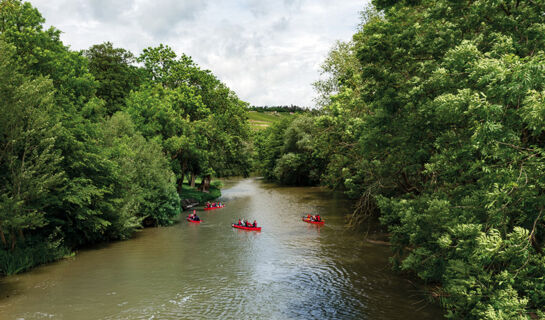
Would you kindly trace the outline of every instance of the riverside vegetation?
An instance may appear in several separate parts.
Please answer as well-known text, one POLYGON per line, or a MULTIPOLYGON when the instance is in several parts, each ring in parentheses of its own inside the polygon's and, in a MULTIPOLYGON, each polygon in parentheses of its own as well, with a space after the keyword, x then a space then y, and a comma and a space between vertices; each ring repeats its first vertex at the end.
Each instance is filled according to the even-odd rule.
POLYGON ((288 185, 323 185, 343 191, 357 203, 350 222, 358 226, 370 217, 377 217, 390 235, 393 268, 416 276, 430 285, 431 297, 439 300, 449 319, 545 319, 545 190, 545 71, 545 1, 408 1, 375 0, 362 13, 361 23, 351 41, 337 43, 323 64, 324 79, 316 83, 321 110, 282 118, 265 129, 251 133, 246 120, 246 105, 208 71, 201 70, 188 56, 177 57, 167 46, 145 49, 138 58, 105 42, 82 52, 72 52, 61 43, 57 29, 42 30, 43 19, 30 4, 12 0, 0 1, 0 133, 0 224, 2 273, 11 273, 62 256, 78 246, 130 236, 145 217, 167 225, 179 210, 179 192, 185 175, 202 177, 202 188, 208 187, 212 175, 247 174, 252 161, 266 178, 288 185), (253 136, 253 147, 245 143, 253 136))
POLYGON ((321 115, 296 117, 279 122, 260 132, 256 142, 258 161, 264 176, 285 184, 322 184, 344 191, 358 203, 351 219, 356 226, 371 216, 377 216, 389 233, 393 252, 392 263, 397 270, 413 274, 428 283, 433 297, 438 298, 450 319, 545 319, 545 174, 545 18, 543 1, 399 1, 375 0, 362 14, 361 24, 350 42, 338 42, 323 65, 324 78, 315 84, 323 107, 321 115))
POLYGON ((72 51, 59 40, 60 31, 54 28, 44 29, 44 19, 30 3, 16 0, 0 0, 0 274, 7 275, 23 271, 35 265, 55 260, 80 247, 100 242, 128 238, 144 224, 169 225, 180 212, 180 196, 199 197, 187 187, 194 187, 196 178, 202 180, 198 190, 218 195, 218 190, 209 184, 212 176, 247 175, 249 170, 248 141, 250 130, 246 120, 246 105, 208 70, 203 70, 186 55, 179 57, 166 45, 146 49, 137 57, 127 50, 103 43, 80 52, 72 51), (190 186, 182 185, 186 176, 190 186))

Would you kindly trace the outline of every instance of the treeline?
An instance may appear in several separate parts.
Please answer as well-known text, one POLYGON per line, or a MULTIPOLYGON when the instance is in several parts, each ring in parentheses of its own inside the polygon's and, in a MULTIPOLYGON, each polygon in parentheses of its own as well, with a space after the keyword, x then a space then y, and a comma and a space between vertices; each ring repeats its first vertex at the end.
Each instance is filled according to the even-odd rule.
POLYGON ((180 211, 180 196, 184 175, 193 185, 197 176, 202 180, 200 190, 207 191, 212 176, 248 175, 250 161, 247 143, 250 131, 246 121, 246 105, 208 70, 203 70, 186 55, 179 57, 167 46, 147 48, 137 57, 125 49, 113 47, 111 43, 99 44, 81 52, 72 51, 60 41, 60 31, 54 28, 44 29, 44 19, 31 4, 17 0, 0 0, 0 274, 12 274, 61 257, 82 246, 105 241, 128 238, 146 221, 151 224, 169 225, 180 211))
POLYGON ((438 297, 449 319, 545 319, 545 174, 545 41, 543 3, 539 1, 394 1, 374 0, 373 6, 363 11, 361 24, 352 41, 335 45, 322 68, 328 77, 316 84, 323 107, 321 116, 302 115, 274 125, 258 134, 256 148, 265 177, 289 184, 322 184, 342 190, 357 200, 352 222, 358 223, 375 214, 389 232, 393 251, 392 263, 396 269, 414 274, 430 285, 433 297, 438 297))
POLYGON ((286 106, 250 106, 247 108, 249 111, 266 112, 287 112, 300 113, 309 111, 310 109, 306 107, 302 107, 294 105, 288 105, 290 106, 284 105, 286 106))

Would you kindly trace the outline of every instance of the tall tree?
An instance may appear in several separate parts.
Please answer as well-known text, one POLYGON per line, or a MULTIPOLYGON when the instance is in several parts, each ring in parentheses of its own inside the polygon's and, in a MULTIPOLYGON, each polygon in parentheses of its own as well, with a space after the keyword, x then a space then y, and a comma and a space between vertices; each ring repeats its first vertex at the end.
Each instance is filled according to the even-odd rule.
POLYGON ((330 184, 345 187, 350 195, 360 197, 355 216, 378 213, 390 232, 395 255, 393 260, 399 269, 414 272, 425 281, 439 284, 440 288, 436 293, 447 308, 449 318, 480 319, 520 319, 532 316, 542 317, 545 299, 543 275, 545 236, 545 183, 542 172, 545 142, 543 132, 543 95, 545 80, 543 73, 545 36, 540 30, 545 21, 541 2, 505 1, 454 2, 450 1, 373 1, 381 13, 365 20, 353 39, 353 47, 346 62, 349 67, 355 57, 359 64, 356 74, 345 81, 345 68, 333 68, 332 78, 340 80, 322 116, 315 121, 327 129, 325 150, 337 150, 331 158, 324 179, 330 184))
POLYGON ((102 44, 94 45, 82 53, 89 59, 89 70, 94 77, 98 82, 98 86, 96 94, 97 97, 103 99, 106 103, 107 114, 111 115, 122 108, 125 104, 125 99, 131 90, 135 90, 139 87, 142 76, 139 69, 134 64, 136 60, 132 53, 122 48, 114 48, 112 42, 106 42, 102 44))
POLYGON ((54 199, 52 191, 60 186, 63 178, 63 171, 60 165, 62 159, 59 151, 54 148, 56 136, 56 132, 59 128, 56 117, 58 113, 53 103, 53 87, 51 81, 41 77, 34 79, 25 76, 20 73, 15 57, 15 49, 0 39, 0 112, 1 116, 0 121, 0 238, 4 246, 10 245, 12 249, 16 246, 16 237, 24 238, 24 232, 42 227, 46 224, 45 211, 54 199))

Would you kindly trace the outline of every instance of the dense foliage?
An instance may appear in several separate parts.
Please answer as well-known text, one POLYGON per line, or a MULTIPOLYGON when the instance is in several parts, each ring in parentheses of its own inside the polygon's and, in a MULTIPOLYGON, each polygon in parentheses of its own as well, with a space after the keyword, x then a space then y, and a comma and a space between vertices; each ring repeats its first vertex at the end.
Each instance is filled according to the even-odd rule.
POLYGON ((0 0, 0 162, 0 274, 12 274, 61 257, 77 247, 104 241, 128 238, 144 224, 169 225, 180 211, 180 199, 189 188, 180 188, 186 174, 193 183, 198 175, 202 178, 201 190, 208 191, 211 175, 248 174, 249 160, 247 149, 249 131, 244 103, 209 71, 202 70, 185 55, 177 60, 173 51, 164 45, 146 49, 137 59, 127 50, 113 47, 111 43, 96 45, 82 52, 72 51, 61 42, 56 28, 43 29, 44 18, 29 3, 16 0, 0 0))
MULTIPOLYGON (((545 18, 543 1, 377 1, 362 14, 362 24, 352 41, 336 45, 324 65, 325 79, 317 83, 324 114, 313 118, 313 141, 301 143, 315 148, 311 154, 312 161, 327 160, 324 166, 318 166, 321 182, 332 187, 345 189, 348 195, 358 199, 353 221, 358 222, 375 213, 390 232, 394 253, 392 260, 397 269, 413 273, 435 287, 434 295, 439 297, 449 319, 524 319, 545 317, 545 214, 545 160, 545 18)), ((288 131, 277 126, 262 134, 272 142, 258 154, 264 158, 267 170, 274 170, 276 179, 301 174, 309 180, 314 174, 299 171, 295 157, 284 147, 279 130, 288 131)))

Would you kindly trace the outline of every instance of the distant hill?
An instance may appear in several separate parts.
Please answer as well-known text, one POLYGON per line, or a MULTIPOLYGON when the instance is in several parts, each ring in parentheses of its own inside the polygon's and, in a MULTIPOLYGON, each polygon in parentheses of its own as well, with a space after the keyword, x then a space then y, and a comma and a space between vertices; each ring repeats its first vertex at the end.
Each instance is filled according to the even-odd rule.
POLYGON ((254 111, 249 111, 248 113, 250 125, 252 129, 257 130, 265 129, 273 123, 280 120, 285 117, 293 115, 293 113, 288 112, 264 111, 260 112, 254 111))
POLYGON ((248 109, 250 111, 267 112, 271 112, 275 111, 280 112, 305 112, 311 110, 307 107, 303 107, 295 105, 279 105, 277 106, 249 106, 248 109))

